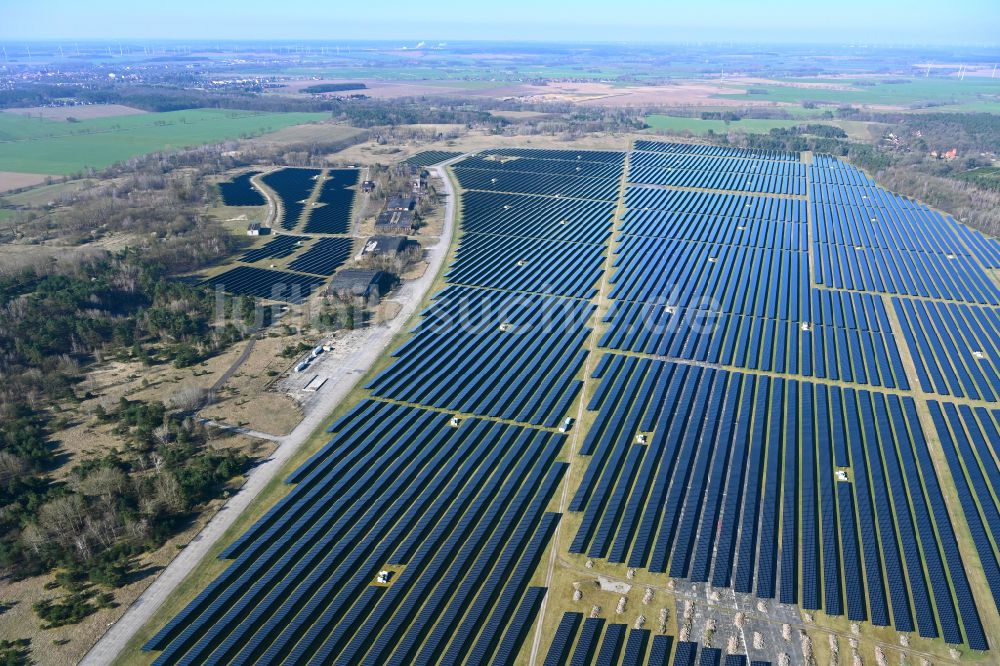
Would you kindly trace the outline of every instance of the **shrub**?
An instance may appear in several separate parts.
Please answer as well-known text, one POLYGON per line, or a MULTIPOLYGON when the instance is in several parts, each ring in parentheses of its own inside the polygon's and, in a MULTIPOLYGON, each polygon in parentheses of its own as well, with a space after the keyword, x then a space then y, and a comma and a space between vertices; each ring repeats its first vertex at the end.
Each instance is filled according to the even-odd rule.
POLYGON ((40 619, 44 621, 43 629, 49 629, 61 626, 78 623, 98 610, 98 606, 90 601, 97 594, 93 591, 83 591, 71 594, 58 601, 51 599, 45 599, 34 604, 33 609, 40 619))

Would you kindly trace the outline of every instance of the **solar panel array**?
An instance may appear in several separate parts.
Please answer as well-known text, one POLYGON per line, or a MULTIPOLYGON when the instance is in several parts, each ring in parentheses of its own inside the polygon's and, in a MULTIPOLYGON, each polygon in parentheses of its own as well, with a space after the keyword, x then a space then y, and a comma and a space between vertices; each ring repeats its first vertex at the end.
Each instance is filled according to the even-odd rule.
POLYGON ((214 289, 221 289, 229 293, 253 295, 260 298, 299 304, 305 300, 325 282, 322 278, 284 271, 259 268, 241 265, 205 280, 202 284, 214 289))
MULTIPOLYGON (((962 642, 948 580, 950 575, 959 603, 970 596, 961 559, 941 560, 941 553, 954 548, 953 527, 946 514, 931 517, 927 507, 944 502, 912 398, 620 355, 607 355, 596 370, 602 380, 588 407, 599 414, 580 451, 593 457, 569 508, 584 514, 571 551, 724 587, 842 615, 846 596, 848 618, 890 625, 904 632, 915 628, 923 635, 962 642), (932 613, 931 590, 941 619, 940 632, 932 613), (850 469, 850 481, 837 479, 840 469, 850 469), (643 444, 638 437, 651 432, 643 444)), ((960 617, 971 640, 983 631, 975 612, 960 617)))
POLYGON ((602 177, 566 176, 599 184, 603 188, 619 189, 624 155, 619 153, 517 150, 489 152, 511 160, 505 163, 476 156, 456 163, 455 174, 472 171, 501 174, 512 165, 528 162, 536 172, 549 166, 553 175, 531 173, 525 189, 504 193, 470 190, 463 194, 463 234, 445 279, 452 285, 437 295, 411 339, 393 353, 397 360, 367 386, 375 396, 459 412, 478 414, 548 427, 559 424, 583 384, 577 377, 587 356, 585 346, 591 331, 587 324, 595 309, 589 299, 597 293, 612 223, 613 203, 537 195, 538 183, 560 178, 567 165, 602 168, 602 177), (477 160, 474 170, 464 166, 468 160, 477 160), (495 162, 494 172, 480 167, 495 162))
POLYGON ((304 229, 305 233, 340 234, 350 233, 351 219, 356 190, 348 189, 357 185, 360 175, 359 169, 331 169, 326 172, 326 177, 321 184, 316 200, 316 205, 310 210, 304 229))
POLYGON ((398 360, 366 386, 376 396, 450 410, 515 420, 536 425, 555 426, 579 391, 582 383, 576 379, 587 353, 581 349, 591 330, 584 325, 595 307, 587 301, 508 292, 495 292, 452 285, 439 295, 412 339, 393 353, 398 360))
POLYGON ((311 247, 296 258, 288 265, 291 270, 318 275, 331 275, 351 257, 353 242, 352 238, 320 238, 311 247))
MULTIPOLYGON (((262 244, 243 253, 237 261, 250 264, 269 259, 284 259, 297 254, 287 265, 288 270, 268 269, 239 265, 223 274, 204 281, 206 285, 223 288, 232 294, 247 294, 269 299, 299 304, 324 282, 313 276, 330 276, 351 257, 353 241, 350 237, 324 238, 311 242, 314 237, 279 233, 262 244)), ((360 174, 359 169, 333 169, 283 168, 267 174, 260 179, 278 196, 281 211, 280 226, 286 230, 297 229, 304 221, 304 231, 311 234, 336 234, 345 235, 349 233, 356 185, 360 174), (305 204, 315 194, 316 205, 307 208, 305 204)), ((259 195, 248 182, 252 173, 241 176, 229 184, 221 184, 224 196, 238 196, 241 188, 251 188, 252 193, 259 195)))
MULTIPOLYGON (((294 489, 222 553, 233 564, 145 647, 159 651, 158 663, 334 662, 339 663, 513 663, 529 637, 547 590, 529 585, 559 516, 546 510, 568 465, 557 460, 567 438, 554 430, 581 389, 580 375, 594 305, 585 299, 594 294, 612 224, 613 204, 515 193, 466 192, 465 211, 469 222, 447 279, 453 284, 437 295, 408 342, 395 351, 396 360, 369 385, 374 399, 358 404, 332 428, 333 439, 288 478, 294 489), (498 239, 511 245, 510 264, 526 259, 523 271, 504 272, 483 249, 498 239), (553 282, 554 268, 532 267, 554 253, 581 274, 565 271, 553 282), (393 573, 386 585, 376 580, 385 569, 393 573), (544 215, 548 225, 525 226, 544 215)), ((587 178, 600 188, 619 188, 623 155, 609 165, 611 178, 587 178)), ((561 177, 563 154, 534 153, 535 170, 552 163, 553 179, 561 177)), ((321 239, 291 267, 309 271, 302 261, 334 239, 321 239)))
POLYGON ((492 192, 531 194, 565 198, 611 201, 617 199, 625 153, 557 151, 522 149, 506 149, 490 151, 463 159, 452 166, 461 188, 492 192))
POLYGON ((527 585, 558 518, 545 509, 567 466, 555 460, 563 442, 562 435, 474 419, 452 428, 446 414, 369 400, 360 404, 331 428, 334 438, 291 477, 295 487, 222 555, 233 563, 148 643, 147 648, 161 651, 156 663, 285 663, 324 662, 407 663, 433 656, 453 664, 469 658, 478 663, 490 662, 494 654, 514 654, 537 610, 540 591, 527 585), (396 572, 386 585, 376 583, 380 570, 396 572))
MULTIPOLYGON (((1000 409, 991 409, 931 401, 929 405, 943 450, 954 479, 959 501, 974 542, 990 592, 996 604, 1000 609, 1000 566, 998 562, 997 545, 1000 541, 1000 506, 996 494, 1000 488, 1000 469, 997 462, 1000 457, 1000 409)), ((969 613, 977 613, 973 599, 967 598, 965 602, 969 613)))
POLYGON ((923 206, 880 190, 866 176, 835 160, 819 157, 811 164, 797 163, 797 157, 639 141, 630 157, 624 215, 615 242, 609 297, 599 345, 608 351, 593 370, 598 383, 586 406, 596 414, 579 452, 590 460, 570 507, 583 515, 570 552, 789 603, 986 650, 988 644, 939 479, 918 411, 925 403, 912 393, 904 353, 910 356, 922 391, 995 402, 1000 398, 1000 333, 995 284, 981 267, 993 262, 974 252, 971 233, 923 206), (705 174, 694 186, 719 192, 686 189, 691 170, 705 174), (851 268, 839 274, 830 268, 839 256, 851 268), (758 186, 732 186, 745 175, 758 186))
POLYGON ((411 157, 406 159, 406 163, 417 167, 432 166, 451 159, 461 156, 462 153, 457 152, 432 150, 418 153, 411 157))
POLYGON ((275 259, 288 257, 296 251, 300 245, 309 241, 311 237, 279 234, 266 242, 262 247, 248 250, 238 260, 247 263, 254 263, 266 259, 275 259))
MULTIPOLYGON (((463 229, 446 281, 389 365, 366 385, 371 395, 333 427, 333 440, 289 477, 294 489, 223 553, 233 564, 149 643, 162 662, 511 663, 526 651, 549 591, 537 586, 540 562, 559 516, 548 511, 558 483, 568 477, 568 511, 576 512, 563 554, 682 579, 983 651, 987 647, 981 578, 1000 607, 1000 327, 997 284, 988 270, 1000 263, 998 244, 917 203, 881 190, 863 173, 830 157, 640 140, 628 156, 614 152, 501 148, 465 158, 453 167, 462 192, 463 229), (555 427, 576 413, 577 397, 588 412, 573 452, 555 427), (383 569, 393 572, 388 584, 372 582, 383 569), (566 476, 566 456, 580 471, 566 476)), ((539 644, 545 664, 747 664, 750 658, 570 611, 539 644)))
POLYGON ((297 227, 305 209, 304 201, 310 198, 322 172, 320 169, 298 168, 285 168, 267 174, 261 177, 261 181, 275 192, 281 204, 282 216, 279 223, 283 229, 291 230, 297 227))
POLYGON ((251 178, 260 172, 252 171, 240 175, 227 182, 218 183, 224 206, 256 206, 265 205, 266 201, 262 194, 251 184, 251 178))

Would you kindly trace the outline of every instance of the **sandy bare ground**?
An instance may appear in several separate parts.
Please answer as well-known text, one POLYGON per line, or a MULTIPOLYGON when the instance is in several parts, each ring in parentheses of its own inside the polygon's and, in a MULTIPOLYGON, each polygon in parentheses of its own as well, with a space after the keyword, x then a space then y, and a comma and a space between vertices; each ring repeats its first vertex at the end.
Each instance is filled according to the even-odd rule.
MULTIPOLYGON (((462 133, 458 138, 444 142, 403 139, 382 146, 370 140, 330 155, 329 159, 342 163, 357 164, 380 163, 395 163, 424 150, 432 149, 475 153, 489 148, 520 147, 589 150, 627 150, 633 138, 649 138, 641 134, 594 134, 572 139, 559 135, 496 135, 482 129, 466 130, 464 126, 452 125, 437 126, 421 125, 420 128, 438 127, 438 131, 445 131, 449 128, 459 128, 462 133)), ((433 235, 428 230, 427 235, 433 235)), ((364 226, 360 233, 365 231, 364 226)))
POLYGON ((368 341, 361 345, 338 366, 338 376, 327 383, 310 405, 304 418, 289 435, 280 439, 273 455, 252 470, 241 488, 141 594, 86 655, 80 664, 102 666, 111 663, 134 634, 146 623, 180 583, 206 555, 211 548, 277 473, 320 426, 324 424, 332 411, 350 392, 357 381, 380 356, 403 326, 416 311, 446 258, 454 231, 455 215, 455 194, 442 169, 437 168, 438 177, 444 178, 447 193, 445 233, 434 247, 428 248, 430 269, 420 279, 404 284, 396 295, 403 304, 401 311, 391 322, 367 329, 368 341))
POLYGON ((36 186, 44 183, 49 176, 40 174, 0 171, 0 193, 23 188, 36 186))
POLYGON ((143 114, 147 113, 146 111, 123 105, 113 104, 95 104, 64 107, 27 107, 6 109, 4 112, 58 121, 65 121, 69 118, 82 120, 143 114))
POLYGON ((697 81, 688 81, 656 86, 618 86, 597 82, 557 82, 542 86, 523 86, 523 92, 518 97, 529 102, 570 102, 585 105, 612 106, 745 106, 773 106, 774 102, 718 98, 714 95, 745 93, 745 88, 740 88, 741 80, 727 80, 725 86, 715 82, 697 81))

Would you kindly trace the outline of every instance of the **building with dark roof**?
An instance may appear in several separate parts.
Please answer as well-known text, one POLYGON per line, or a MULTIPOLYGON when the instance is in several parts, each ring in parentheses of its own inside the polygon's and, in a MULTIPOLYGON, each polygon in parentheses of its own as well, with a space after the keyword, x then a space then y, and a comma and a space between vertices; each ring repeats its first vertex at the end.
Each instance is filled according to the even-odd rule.
POLYGON ((394 195, 387 200, 386 211, 400 211, 398 212, 412 211, 415 207, 416 202, 414 197, 405 195, 394 195))
POLYGON ((410 246, 412 242, 408 240, 405 236, 373 236, 367 240, 361 254, 364 255, 380 255, 397 254, 402 252, 410 246))
POLYGON ((398 279, 384 271, 365 269, 344 269, 335 274, 329 286, 330 293, 346 296, 351 295, 369 300, 380 297, 392 289, 398 279))
POLYGON ((401 234, 405 235, 411 233, 414 227, 414 215, 412 211, 398 211, 386 210, 377 217, 375 224, 375 231, 387 234, 401 234))

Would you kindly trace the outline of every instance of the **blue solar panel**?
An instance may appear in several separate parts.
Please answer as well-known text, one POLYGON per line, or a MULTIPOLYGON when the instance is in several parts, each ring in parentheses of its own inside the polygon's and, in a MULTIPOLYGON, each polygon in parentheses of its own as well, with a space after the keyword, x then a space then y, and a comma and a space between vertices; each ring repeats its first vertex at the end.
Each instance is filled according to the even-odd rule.
POLYGON ((561 666, 568 661, 572 645, 583 619, 583 614, 575 612, 566 612, 562 616, 544 661, 544 666, 561 666))

